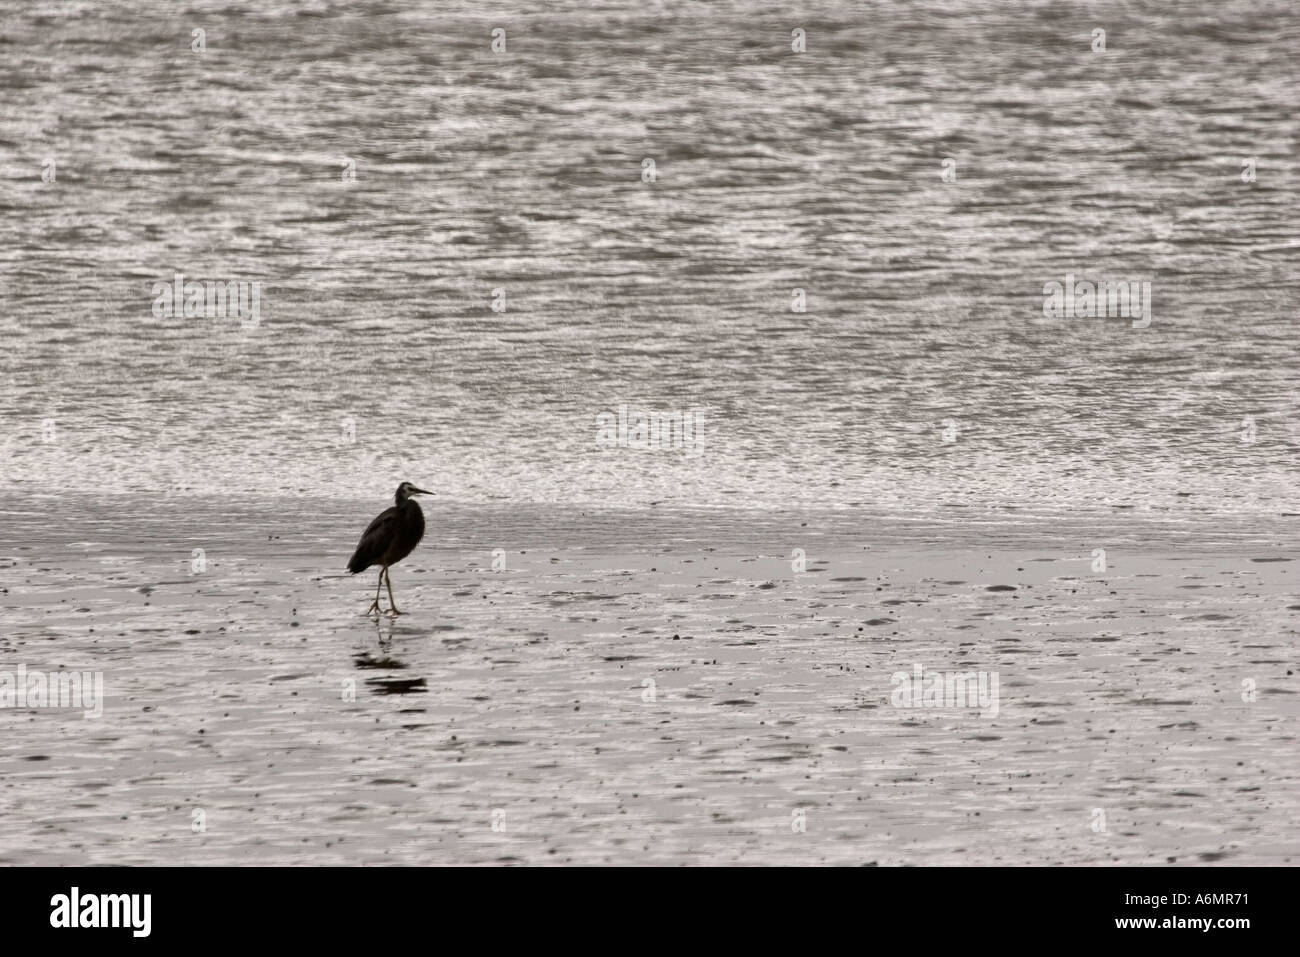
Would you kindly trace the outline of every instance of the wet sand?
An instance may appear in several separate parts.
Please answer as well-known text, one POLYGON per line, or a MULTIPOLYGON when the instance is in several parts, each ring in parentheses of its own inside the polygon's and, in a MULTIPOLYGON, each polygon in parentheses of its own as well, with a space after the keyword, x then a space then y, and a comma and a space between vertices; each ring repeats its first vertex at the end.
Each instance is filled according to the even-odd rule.
POLYGON ((55 498, 6 503, 0 549, 0 668, 102 670, 106 691, 102 718, 55 709, 1 709, 0 862, 10 864, 606 864, 1291 864, 1300 850, 1295 560, 1295 516, 1267 519, 965 515, 922 521, 857 512, 778 514, 478 509, 471 514, 434 501, 427 541, 392 573, 401 617, 376 622, 362 616, 376 579, 340 572, 376 502, 135 500, 114 497, 71 515, 55 498), (998 673, 999 713, 892 707, 890 674, 923 668, 998 673), (1107 571, 1092 571, 1095 547, 1107 548, 1107 571), (793 549, 805 549, 807 571, 792 571, 793 549), (193 548, 204 548, 205 570, 192 573, 193 548))

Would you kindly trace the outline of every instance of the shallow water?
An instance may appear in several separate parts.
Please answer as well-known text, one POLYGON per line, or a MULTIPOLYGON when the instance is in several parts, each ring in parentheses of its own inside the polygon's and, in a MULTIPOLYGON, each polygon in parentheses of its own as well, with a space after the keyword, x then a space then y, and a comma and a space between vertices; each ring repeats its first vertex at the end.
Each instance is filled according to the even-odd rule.
POLYGON ((61 2, 10 5, 0 15, 0 281, 0 457, 9 489, 44 490, 73 476, 97 489, 386 495, 405 477, 460 502, 874 505, 929 511, 944 503, 1075 507, 1105 504, 1220 512, 1298 511, 1297 201, 1297 8, 1290 2, 935 4, 811 3, 796 14, 746 3, 496 5, 489 17, 475 4, 115 4, 61 2), (1136 330, 1124 319, 1045 320, 1043 286, 1067 275, 1152 282, 1152 325, 1136 330), (234 319, 154 319, 152 285, 179 272, 193 280, 263 282, 259 325, 246 330, 234 319), (699 410, 702 430, 690 452, 601 447, 595 417, 623 406, 645 413, 699 410), (790 52, 793 27, 807 29, 807 53, 790 52), (1241 158, 1256 158, 1258 181, 1242 183, 1241 158), (506 53, 490 50, 493 27, 507 29, 506 53), (1091 51, 1093 27, 1108 30, 1106 53, 1091 51), (791 313, 793 288, 806 290, 807 312, 791 313), (206 29, 206 53, 189 50, 194 28, 206 29), (641 182, 644 158, 656 160, 656 182, 641 182), (56 159, 56 182, 40 180, 45 159, 56 159), (956 182, 941 179, 944 158, 956 160, 956 182))
POLYGON ((0 708, 0 863, 1294 863, 1297 848, 1296 455, 1300 450, 1296 116, 1300 15, 1292 2, 805 4, 797 14, 752 3, 564 3, 536 7, 450 3, 30 3, 0 10, 0 668, 102 673, 103 715, 62 708, 0 708), (342 573, 358 534, 403 478, 432 490, 427 541, 392 574, 402 617, 376 622, 361 616, 375 579, 342 573), (999 714, 893 708, 889 676, 914 666, 1000 675, 999 714), (1152 320, 1043 318, 1043 286, 1067 277, 1151 282, 1152 320), (154 282, 260 281, 260 319, 154 317, 154 282), (687 448, 604 447, 598 415, 699 413, 687 448), (807 29, 807 53, 790 52, 793 28, 807 29))
POLYGON ((1228 522, 1190 533, 1186 521, 1110 525, 1106 573, 1091 571, 1094 529, 939 523, 840 513, 678 514, 430 509, 431 538, 392 575, 403 617, 375 622, 361 616, 373 578, 341 575, 353 507, 178 498, 128 520, 124 509, 89 509, 59 524, 57 502, 4 517, 22 543, 0 553, 3 666, 103 672, 103 716, 86 720, 77 709, 7 709, 0 811, 0 863, 969 863, 1294 863, 1297 778, 1294 534, 1228 522), (998 713, 893 708, 890 676, 914 667, 998 673, 998 713), (792 570, 791 549, 806 550, 807 571, 792 570), (202 570, 193 569, 192 548, 206 548, 202 570))

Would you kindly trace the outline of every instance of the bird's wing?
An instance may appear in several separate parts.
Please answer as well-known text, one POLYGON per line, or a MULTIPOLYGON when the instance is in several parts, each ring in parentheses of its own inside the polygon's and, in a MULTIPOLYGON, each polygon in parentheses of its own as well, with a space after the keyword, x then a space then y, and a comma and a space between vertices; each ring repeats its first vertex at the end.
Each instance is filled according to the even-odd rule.
POLYGON ((348 564, 349 571, 355 574, 377 562, 382 556, 392 538, 399 510, 394 506, 379 514, 367 527, 363 533, 356 549, 348 564))
POLYGON ((382 527, 387 525, 396 519, 399 511, 397 507, 393 506, 388 508, 373 519, 362 534, 362 542, 382 527))

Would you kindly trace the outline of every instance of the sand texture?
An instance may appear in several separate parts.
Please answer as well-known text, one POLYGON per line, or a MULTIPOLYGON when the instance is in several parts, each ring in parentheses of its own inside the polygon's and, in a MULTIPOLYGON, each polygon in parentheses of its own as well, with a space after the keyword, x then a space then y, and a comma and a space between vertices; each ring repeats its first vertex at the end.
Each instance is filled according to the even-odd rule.
POLYGON ((1176 524, 1117 513, 1085 519, 961 514, 943 524, 861 513, 786 513, 428 509, 430 538, 392 574, 402 616, 377 622, 361 616, 376 579, 339 573, 372 503, 140 500, 69 518, 49 499, 8 511, 0 560, 3 668, 102 670, 106 689, 102 718, 57 708, 1 710, 0 850, 3 863, 320 863, 925 864, 1292 863, 1299 817, 1294 550, 1281 545, 1295 521, 1176 524), (893 707, 889 675, 913 668, 998 673, 999 712, 893 707), (1092 572, 1093 548, 1107 548, 1107 571, 1092 572), (202 547, 206 570, 192 574, 192 549, 202 547), (806 572, 792 571, 795 548, 806 552, 806 572))

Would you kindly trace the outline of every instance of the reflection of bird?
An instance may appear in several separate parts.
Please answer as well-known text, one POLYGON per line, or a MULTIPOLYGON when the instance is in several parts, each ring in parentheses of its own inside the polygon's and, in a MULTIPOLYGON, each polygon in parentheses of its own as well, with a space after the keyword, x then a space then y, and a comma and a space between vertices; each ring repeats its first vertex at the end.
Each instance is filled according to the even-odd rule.
POLYGON ((420 508, 411 496, 418 494, 433 494, 404 481, 399 486, 395 494, 395 505, 382 512, 369 524, 347 566, 350 573, 356 574, 375 564, 382 566, 374 600, 366 613, 379 612, 379 589, 387 582, 391 614, 401 614, 395 606, 388 568, 410 554, 422 538, 425 528, 424 518, 420 508))

